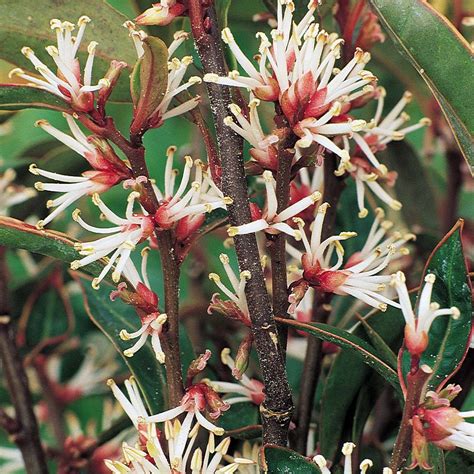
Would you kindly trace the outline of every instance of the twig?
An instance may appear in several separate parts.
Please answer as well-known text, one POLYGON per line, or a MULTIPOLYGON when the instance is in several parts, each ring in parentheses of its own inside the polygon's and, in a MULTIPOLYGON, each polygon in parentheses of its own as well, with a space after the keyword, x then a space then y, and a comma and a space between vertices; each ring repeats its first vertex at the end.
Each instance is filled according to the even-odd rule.
MULTIPOLYGON (((415 410, 419 404, 425 388, 426 382, 432 374, 432 369, 425 371, 423 366, 418 367, 418 362, 415 367, 407 374, 407 390, 405 404, 401 424, 394 447, 392 457, 390 463, 390 467, 395 473, 399 470, 407 458, 411 445, 412 426, 411 421, 415 410)), ((412 360, 412 367, 414 365, 412 360)))
MULTIPOLYGON (((314 337, 308 337, 308 341, 304 363, 301 378, 300 389, 300 393, 297 406, 295 435, 292 444, 293 448, 302 454, 306 454, 307 446, 307 441, 314 404, 314 399, 322 364, 322 341, 314 337)), ((326 309, 329 302, 329 295, 316 291, 313 304, 312 322, 326 322, 330 312, 326 309)))
MULTIPOLYGON (((263 426, 263 442, 286 446, 288 429, 293 409, 291 394, 287 378, 285 364, 281 353, 275 324, 260 262, 255 234, 249 234, 235 237, 235 245, 240 269, 249 271, 252 275, 246 286, 246 293, 252 325, 252 330, 265 386, 266 398, 260 408, 263 426)), ((224 119, 228 114, 228 105, 232 102, 228 88, 213 84, 207 85, 216 130, 218 146, 223 171, 222 188, 224 194, 233 198, 233 204, 228 208, 231 225, 240 225, 251 221, 246 179, 242 155, 242 141, 224 123, 224 119)), ((205 73, 216 73, 224 76, 226 71, 215 11, 211 5, 206 11, 206 19, 200 0, 189 0, 188 4, 193 36, 205 73)))
MULTIPOLYGON (((315 393, 320 373, 322 360, 322 341, 315 338, 309 338, 302 374, 299 399, 297 404, 296 423, 297 424, 294 448, 305 455, 315 393)), ((335 222, 338 202, 345 185, 344 179, 333 175, 336 168, 336 161, 334 156, 328 154, 324 163, 324 188, 323 201, 330 203, 324 222, 324 227, 322 231, 322 240, 326 239, 332 235, 335 222)), ((327 308, 332 298, 332 294, 326 294, 316 291, 313 306, 312 322, 325 322, 329 316, 329 312, 327 308)))
MULTIPOLYGON (((183 387, 180 348, 179 347, 179 261, 176 254, 173 237, 171 231, 157 231, 155 231, 162 265, 164 283, 165 303, 165 309, 168 319, 165 328, 165 336, 162 342, 163 348, 166 358, 166 369, 168 389, 168 401, 171 407, 177 406, 183 395, 183 387)), ((106 138, 119 147, 129 160, 134 177, 144 176, 149 178, 149 174, 145 159, 145 150, 140 141, 132 144, 117 130, 112 119, 107 116, 104 126, 96 124, 85 116, 80 116, 81 121, 92 131, 106 138)), ((141 199, 141 203, 148 213, 154 214, 158 208, 158 202, 152 187, 151 181, 148 179, 143 185, 145 192, 141 199)))
POLYGON ((9 313, 7 282, 7 271, 5 257, 6 248, 0 246, 0 356, 5 380, 12 404, 15 410, 15 429, 11 436, 22 454, 27 474, 42 474, 48 472, 38 430, 37 422, 33 410, 33 403, 22 361, 17 347, 9 313))
MULTIPOLYGON (((269 249, 271 260, 272 282, 272 302, 274 315, 284 318, 288 318, 288 292, 286 250, 286 236, 283 232, 274 236, 269 236, 270 244, 269 249)), ((278 207, 276 212, 280 212, 288 207, 290 190, 291 174, 292 162, 294 153, 289 150, 295 145, 297 138, 288 127, 286 130, 285 136, 280 138, 280 142, 278 148, 278 168, 276 176, 276 192, 278 207)), ((280 325, 279 328, 280 343, 284 354, 286 350, 288 331, 286 326, 280 325)))

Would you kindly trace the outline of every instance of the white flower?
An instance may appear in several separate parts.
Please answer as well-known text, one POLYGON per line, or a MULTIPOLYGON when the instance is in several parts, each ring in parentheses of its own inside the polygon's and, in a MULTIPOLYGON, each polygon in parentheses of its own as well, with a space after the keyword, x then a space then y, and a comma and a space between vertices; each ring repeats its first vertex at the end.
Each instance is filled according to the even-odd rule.
MULTIPOLYGON (((353 474, 352 459, 352 454, 356 444, 349 442, 343 444, 343 446, 341 451, 344 456, 344 474, 353 474)), ((331 470, 327 466, 327 462, 323 455, 317 455, 312 459, 317 465, 321 472, 321 474, 331 474, 331 470)), ((359 466, 359 473, 364 474, 373 466, 373 462, 369 459, 364 459, 359 466)), ((388 474, 392 471, 386 471, 384 468, 384 474, 388 474)))
MULTIPOLYGON (((388 114, 382 120, 382 115, 386 93, 385 88, 379 87, 377 91, 378 98, 377 109, 373 119, 369 123, 365 131, 364 140, 369 146, 375 149, 383 149, 387 144, 393 140, 403 140, 407 134, 431 124, 430 119, 424 117, 416 124, 401 128, 400 127, 411 118, 403 111, 407 104, 410 103, 413 97, 409 91, 405 92, 400 100, 388 114)), ((369 160, 373 159, 369 150, 366 155, 369 160)), ((377 167, 377 161, 372 163, 377 167)))
POLYGON ((260 218, 256 219, 249 223, 238 226, 231 226, 228 230, 228 235, 232 237, 240 235, 262 231, 272 234, 285 233, 299 240, 301 237, 301 232, 285 222, 314 204, 321 198, 320 192, 315 192, 291 205, 282 211, 277 213, 278 204, 276 194, 276 183, 271 172, 267 169, 262 175, 264 180, 266 191, 266 205, 260 218))
POLYGON ((398 234, 390 238, 377 247, 385 232, 377 232, 380 218, 380 213, 373 226, 367 242, 362 251, 354 254, 343 267, 344 250, 340 242, 357 235, 353 232, 343 232, 321 241, 322 230, 328 203, 324 203, 319 206, 312 228, 310 241, 304 231, 304 222, 300 219, 295 219, 301 233, 305 254, 287 245, 287 249, 293 257, 301 259, 303 268, 303 280, 325 292, 330 292, 341 295, 350 295, 378 309, 385 311, 388 304, 399 308, 398 304, 381 294, 391 280, 390 275, 379 275, 388 265, 396 253, 408 239, 399 238, 398 234), (334 250, 338 258, 332 266, 334 250))
POLYGON ((405 336, 405 344, 412 355, 419 356, 424 352, 428 345, 428 334, 433 321, 440 316, 452 316, 455 320, 461 315, 457 307, 445 308, 440 308, 439 304, 435 302, 431 302, 431 298, 433 287, 437 277, 433 274, 428 274, 425 278, 425 283, 421 292, 417 306, 417 315, 414 313, 405 281, 405 275, 399 271, 392 278, 391 283, 397 291, 403 315, 406 323, 405 336))
POLYGON ((230 464, 220 467, 223 463, 223 457, 227 452, 230 442, 230 438, 226 438, 216 446, 214 435, 222 435, 224 430, 211 423, 199 412, 205 409, 206 402, 200 398, 204 395, 201 390, 206 385, 198 384, 190 387, 178 407, 153 416, 148 415, 135 380, 131 378, 125 382, 128 397, 120 390, 113 380, 107 381, 114 395, 132 421, 141 438, 141 445, 137 448, 124 444, 124 462, 112 461, 105 461, 111 472, 117 473, 132 472, 165 474, 184 473, 190 472, 198 474, 230 473, 235 472, 240 464, 253 464, 253 460, 243 459, 234 459, 230 464), (205 452, 195 445, 200 426, 208 431, 208 439, 205 452), (156 422, 164 422, 164 435, 159 433, 156 422), (181 422, 178 418, 183 412, 187 414, 181 422), (148 456, 152 458, 154 463, 149 462, 148 456))
POLYGON ((35 183, 35 188, 39 191, 46 191, 62 193, 59 197, 47 202, 47 208, 56 208, 43 220, 38 221, 37 226, 40 230, 75 202, 84 196, 104 192, 122 180, 130 177, 130 169, 115 154, 105 141, 101 142, 101 149, 94 145, 92 141, 84 134, 75 121, 70 115, 64 114, 72 134, 71 136, 53 127, 45 120, 36 121, 36 125, 57 139, 65 145, 86 159, 93 169, 85 172, 80 176, 73 176, 60 174, 40 169, 35 164, 31 164, 29 169, 32 174, 50 179, 57 183, 47 183, 39 182, 35 183))
MULTIPOLYGON (((102 392, 104 381, 119 368, 115 359, 116 351, 112 350, 108 341, 101 336, 95 337, 95 336, 87 341, 85 355, 79 367, 72 377, 61 383, 62 359, 58 356, 54 355, 46 359, 46 370, 49 378, 56 383, 62 385, 64 390, 64 394, 75 394, 73 398, 78 398, 83 395, 88 395, 102 392)), ((41 387, 37 388, 41 391, 41 387)))
POLYGON ((193 161, 190 156, 184 156, 185 164, 182 176, 177 189, 175 191, 175 182, 178 171, 172 168, 176 147, 172 146, 167 149, 167 159, 165 167, 164 187, 162 192, 155 184, 153 187, 160 206, 154 216, 156 224, 162 229, 168 229, 177 224, 176 233, 178 240, 183 240, 200 227, 205 218, 205 214, 219 208, 223 208, 232 203, 231 199, 224 196, 214 183, 200 160, 193 161), (190 179, 194 169, 194 180, 190 183, 190 179))
POLYGON ((474 424, 466 421, 466 419, 470 418, 474 418, 474 410, 464 412, 458 412, 458 416, 462 417, 462 421, 461 421, 452 428, 448 427, 446 428, 452 433, 443 441, 446 441, 457 447, 473 452, 474 452, 474 424))
POLYGON ((347 120, 334 123, 328 123, 335 117, 347 112, 351 106, 351 102, 364 95, 373 91, 372 83, 377 79, 363 67, 370 61, 370 55, 357 48, 352 60, 341 70, 334 68, 343 41, 335 34, 330 35, 319 29, 319 25, 314 23, 314 14, 317 5, 317 1, 310 1, 307 13, 298 25, 293 20, 294 3, 290 1, 277 0, 277 27, 271 33, 272 41, 263 33, 257 34, 261 41, 257 67, 248 59, 238 46, 230 30, 226 27, 222 32, 222 37, 248 76, 243 78, 237 71, 231 71, 228 77, 220 77, 215 74, 206 74, 203 80, 226 85, 249 88, 259 99, 279 102, 283 112, 296 133, 300 138, 296 147, 306 148, 315 143, 323 146, 342 158, 348 159, 347 151, 336 145, 329 137, 340 135, 352 135, 353 131, 363 130, 367 123, 362 120, 347 120))
POLYGON ((2 462, 1 466, 1 470, 3 474, 13 474, 19 472, 19 471, 24 472, 25 467, 22 454, 20 450, 16 447, 12 447, 0 446, 0 459, 2 462))
POLYGON ((129 472, 144 474, 183 474, 187 473, 198 474, 231 474, 239 470, 240 466, 254 465, 254 460, 235 458, 228 464, 224 459, 229 448, 231 439, 229 437, 225 438, 217 445, 213 434, 209 433, 204 453, 200 447, 195 447, 196 441, 199 431, 199 425, 195 425, 187 437, 182 437, 183 427, 179 421, 175 419, 175 423, 165 422, 165 440, 161 439, 156 436, 150 437, 145 446, 145 450, 123 443, 122 448, 125 463, 107 460, 106 465, 113 473, 122 474, 129 472), (161 445, 166 440, 167 447, 167 455, 161 445), (154 462, 149 461, 150 456, 154 462))
POLYGON ((51 29, 57 33, 57 46, 47 46, 46 50, 53 60, 58 70, 57 74, 53 73, 43 62, 39 60, 31 48, 23 47, 22 52, 31 62, 43 79, 32 76, 17 68, 11 71, 10 75, 17 75, 34 85, 53 93, 72 104, 75 109, 87 112, 93 109, 94 101, 92 93, 110 84, 106 79, 100 79, 97 85, 92 85, 92 70, 97 44, 94 40, 87 46, 88 56, 82 76, 77 55, 84 33, 87 24, 91 21, 89 17, 81 16, 77 23, 79 27, 76 36, 72 35, 76 25, 66 21, 62 22, 57 19, 50 20, 51 29))
MULTIPOLYGON (((237 383, 218 381, 209 381, 209 384, 213 387, 216 392, 226 394, 234 394, 239 395, 224 399, 226 403, 231 405, 236 403, 249 402, 259 405, 263 402, 265 396, 263 392, 264 387, 263 383, 255 379, 251 379, 243 373, 237 383)), ((228 366, 231 370, 233 375, 235 376, 235 363, 233 359, 230 355, 230 348, 224 348, 221 353, 221 360, 223 364, 228 366)))
MULTIPOLYGON (((377 109, 373 118, 364 129, 365 135, 354 132, 351 137, 354 141, 356 147, 350 160, 341 160, 337 174, 341 175, 347 170, 356 181, 357 199, 361 217, 366 217, 368 212, 365 206, 365 187, 367 187, 380 199, 395 210, 400 210, 402 206, 400 202, 391 197, 378 181, 382 181, 392 186, 396 178, 396 173, 388 172, 387 167, 379 162, 375 155, 377 151, 384 150, 387 144, 393 140, 403 140, 407 134, 426 126, 430 126, 430 119, 422 118, 418 123, 404 128, 400 128, 405 122, 409 120, 409 116, 402 110, 412 99, 412 93, 406 92, 400 100, 384 119, 381 119, 386 92, 381 86, 376 91, 378 100, 377 109)), ((349 143, 345 138, 345 149, 349 150, 349 143)))
POLYGON ((140 279, 131 258, 131 254, 138 244, 146 240, 153 234, 154 224, 151 217, 147 215, 144 210, 142 215, 133 213, 134 202, 141 196, 138 192, 132 192, 128 197, 125 218, 121 218, 106 206, 97 194, 93 194, 93 202, 100 210, 105 218, 116 226, 107 228, 100 228, 88 224, 81 218, 79 209, 74 210, 73 217, 84 229, 95 233, 112 235, 93 241, 75 244, 75 248, 84 258, 72 262, 70 267, 74 270, 112 254, 98 277, 93 280, 92 286, 96 289, 115 263, 116 265, 112 275, 113 282, 119 282, 122 274, 133 283, 137 283, 140 279))
POLYGON ((153 350, 158 361, 163 364, 165 361, 165 354, 163 351, 161 344, 160 337, 162 333, 163 327, 167 320, 167 316, 165 313, 153 312, 142 318, 142 324, 141 328, 134 332, 130 333, 124 329, 120 331, 120 339, 127 341, 131 339, 138 339, 134 345, 123 352, 126 357, 131 357, 141 349, 145 344, 150 335, 153 350))
POLYGON ((360 53, 338 74, 330 81, 336 60, 339 56, 341 41, 336 34, 329 35, 324 31, 319 31, 319 25, 314 23, 314 15, 317 5, 316 1, 309 1, 308 11, 298 25, 293 21, 294 3, 286 0, 277 0, 277 27, 271 32, 272 42, 263 32, 256 35, 261 40, 257 67, 249 60, 239 47, 229 29, 225 28, 222 32, 222 39, 229 47, 247 76, 242 78, 237 71, 231 71, 228 78, 220 77, 214 74, 207 74, 203 80, 231 86, 243 87, 253 90, 256 96, 265 100, 276 100, 300 79, 305 78, 307 82, 318 83, 316 91, 327 87, 327 98, 322 105, 337 99, 370 82, 372 78, 365 80, 359 75, 370 58, 367 54, 360 53), (283 4, 286 8, 283 13, 283 4))
POLYGON ((264 134, 260 121, 257 109, 260 104, 260 100, 252 97, 248 105, 249 109, 249 120, 244 116, 240 107, 236 104, 232 104, 228 107, 238 123, 235 123, 233 118, 229 116, 224 119, 224 123, 235 132, 241 136, 251 145, 250 154, 254 160, 258 162, 264 169, 268 169, 276 171, 278 167, 277 152, 275 145, 279 140, 278 136, 272 134, 268 135, 264 134))
POLYGON ((113 394, 122 407, 125 412, 137 429, 139 424, 148 416, 147 410, 143 402, 137 383, 133 377, 129 379, 125 380, 124 384, 127 392, 128 398, 120 389, 112 379, 107 380, 107 384, 111 389, 113 394))
POLYGON ((229 299, 228 301, 221 300, 218 294, 214 294, 208 310, 209 313, 216 311, 233 319, 238 320, 250 326, 250 318, 245 291, 246 283, 252 277, 249 271, 240 272, 238 277, 229 264, 229 257, 225 254, 220 254, 219 258, 224 268, 232 289, 230 289, 222 283, 220 276, 215 273, 209 273, 209 279, 215 283, 218 287, 229 299))
POLYGON ((35 196, 37 192, 33 189, 18 185, 12 184, 16 177, 16 172, 11 168, 4 170, 3 175, 0 175, 0 215, 7 216, 9 212, 9 208, 17 204, 19 204, 35 196))
MULTIPOLYGON (((188 36, 184 31, 179 31, 174 34, 174 40, 168 48, 168 74, 166 91, 160 103, 150 116, 149 121, 150 125, 154 127, 159 127, 165 120, 188 112, 197 106, 200 101, 200 97, 196 96, 172 108, 170 106, 172 101, 177 95, 193 86, 202 82, 201 78, 197 76, 191 76, 186 82, 182 84, 187 68, 191 65, 193 61, 191 56, 186 56, 181 59, 171 57, 177 49, 188 36)), ((133 22, 128 21, 123 24, 129 31, 137 52, 137 55, 139 59, 144 55, 143 42, 147 37, 146 33, 141 30, 137 30, 133 22)))

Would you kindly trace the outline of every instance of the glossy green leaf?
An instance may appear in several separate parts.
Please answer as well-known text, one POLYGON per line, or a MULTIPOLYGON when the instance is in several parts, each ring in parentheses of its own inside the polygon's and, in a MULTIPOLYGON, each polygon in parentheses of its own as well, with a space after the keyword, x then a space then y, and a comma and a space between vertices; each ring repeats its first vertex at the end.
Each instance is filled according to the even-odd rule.
POLYGON ((436 201, 432 186, 430 182, 426 171, 421 162, 421 158, 414 148, 406 141, 394 141, 380 154, 382 162, 387 165, 389 169, 397 172, 398 176, 394 187, 397 198, 404 204, 401 210, 402 215, 407 225, 411 228, 417 228, 421 231, 437 233, 438 227, 436 201), (423 192, 419 192, 422 188, 423 192))
MULTIPOLYGON (((337 355, 326 380, 321 403, 319 437, 321 449, 330 460, 335 458, 341 441, 346 441, 341 439, 346 425, 353 425, 352 408, 357 400, 361 387, 368 383, 375 373, 359 358, 354 357, 352 351, 342 351, 337 355)), ((403 317, 398 309, 389 306, 386 312, 374 311, 365 319, 391 349, 397 352, 401 343, 404 325, 403 317)), ((370 340, 360 322, 350 333, 366 341, 370 340)))
MULTIPOLYGON (((131 65, 135 64, 136 56, 132 42, 128 36, 128 32, 122 25, 127 18, 115 10, 103 0, 83 0, 79 2, 73 1, 59 0, 52 3, 48 0, 37 0, 33 3, 28 0, 18 0, 13 3, 9 0, 0 0, 0 53, 1 58, 28 71, 36 72, 31 62, 22 55, 20 50, 24 45, 32 48, 40 59, 53 69, 54 62, 45 50, 46 46, 57 43, 55 34, 50 28, 50 19, 57 18, 74 23, 83 15, 89 15, 93 21, 87 25, 84 38, 81 43, 79 56, 83 70, 87 56, 87 46, 91 40, 99 42, 94 60, 93 81, 97 81, 104 76, 110 65, 110 61, 114 59, 124 61, 131 65)), ((130 101, 130 96, 126 71, 124 71, 112 98, 121 101, 130 101)))
POLYGON ((27 108, 33 108, 48 109, 60 111, 66 111, 68 108, 64 101, 55 95, 44 90, 27 86, 21 86, 5 84, 0 84, 0 110, 19 110, 27 108))
POLYGON ((379 356, 391 367, 396 371, 397 365, 397 357, 395 354, 384 340, 381 335, 376 332, 366 320, 365 318, 360 318, 360 321, 367 335, 368 339, 377 351, 379 356))
POLYGON ((273 474, 319 474, 320 471, 316 464, 310 461, 305 457, 298 453, 287 448, 284 448, 271 445, 264 446, 263 453, 264 471, 273 474))
POLYGON ((429 333, 429 346, 422 356, 421 363, 426 364, 434 370, 429 383, 433 388, 445 383, 457 369, 465 356, 470 338, 472 310, 471 297, 471 289, 462 246, 462 234, 463 222, 461 219, 436 247, 427 263, 423 277, 430 272, 436 275, 436 281, 433 288, 432 301, 437 302, 441 308, 458 307, 461 316, 457 319, 449 317, 439 317, 433 323, 429 333))
POLYGON ((218 421, 218 425, 225 429, 226 435, 234 438, 243 440, 261 437, 262 433, 262 428, 260 424, 260 417, 258 407, 254 404, 249 402, 247 403, 237 403, 232 405, 230 409, 222 414, 218 421))
POLYGON ((474 453, 461 449, 457 449, 453 451, 448 451, 445 455, 446 473, 469 473, 474 472, 474 453))
MULTIPOLYGON (((21 221, 12 218, 0 216, 0 244, 7 247, 27 250, 31 252, 47 256, 69 263, 81 257, 78 252, 74 249, 74 241, 64 234, 55 231, 47 230, 39 230, 32 226, 21 221)), ((92 275, 98 275, 103 267, 103 264, 99 261, 88 265, 82 268, 83 271, 92 275)))
POLYGON ((466 41, 444 16, 439 13, 425 1, 417 0, 368 0, 374 11, 400 50, 411 62, 423 78, 438 101, 453 131, 457 141, 469 165, 474 167, 474 149, 472 145, 474 126, 474 115, 472 111, 472 103, 469 99, 472 92, 472 78, 474 74, 474 65, 469 45, 466 41))
POLYGON ((285 324, 296 329, 307 333, 322 340, 333 343, 345 350, 349 351, 375 370, 381 375, 398 391, 400 388, 396 371, 379 356, 374 348, 369 343, 357 336, 344 330, 326 324, 318 323, 302 323, 298 321, 290 320, 282 318, 274 318, 280 323, 285 324))
POLYGON ((146 126, 147 121, 160 104, 166 92, 168 84, 168 51, 166 46, 162 40, 156 37, 149 36, 143 42, 144 54, 136 64, 133 72, 131 76, 131 93, 135 108, 135 115, 132 127, 138 127, 139 129, 146 126))
POLYGON ((109 296, 113 288, 103 284, 99 290, 93 289, 88 279, 78 276, 83 291, 86 310, 90 318, 109 339, 114 346, 120 353, 140 387, 150 413, 156 413, 163 410, 165 406, 166 378, 163 366, 157 361, 149 340, 132 358, 123 357, 123 351, 132 345, 133 341, 123 341, 119 336, 120 330, 125 329, 129 332, 135 332, 140 325, 139 319, 133 307, 124 303, 119 299, 112 302, 109 296))

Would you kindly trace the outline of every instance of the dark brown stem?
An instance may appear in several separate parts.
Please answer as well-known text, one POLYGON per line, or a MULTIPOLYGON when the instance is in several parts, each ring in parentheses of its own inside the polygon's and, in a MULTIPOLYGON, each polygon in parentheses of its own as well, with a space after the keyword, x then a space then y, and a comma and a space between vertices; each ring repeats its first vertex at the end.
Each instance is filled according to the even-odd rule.
MULTIPOLYGON (((269 238, 270 242, 269 249, 271 260, 272 282, 272 299, 273 311, 275 315, 284 318, 288 318, 288 290, 287 273, 286 250, 286 234, 281 233, 269 238)), ((297 137, 288 130, 285 137, 280 138, 278 153, 278 168, 276 176, 276 193, 278 205, 277 213, 288 207, 290 190, 292 160, 293 160, 294 153, 290 150, 296 141, 297 137)), ((279 325, 279 329, 280 343, 284 354, 286 350, 288 331, 287 326, 279 325)))
MULTIPOLYGON (((177 406, 182 398, 184 391, 182 376, 181 359, 179 344, 179 277, 180 273, 179 262, 176 254, 172 232, 157 230, 156 235, 162 266, 164 283, 165 303, 165 311, 168 317, 167 323, 165 327, 165 336, 162 343, 166 359, 166 368, 168 388, 168 400, 171 407, 177 406)), ((141 142, 131 143, 117 130, 112 119, 107 116, 104 127, 95 124, 86 117, 81 117, 81 121, 92 131, 109 140, 120 148, 129 160, 134 177, 143 176, 150 178, 145 158, 145 150, 141 142)), ((141 199, 142 204, 149 214, 155 213, 159 205, 150 180, 149 179, 143 184, 145 192, 141 199)))
POLYGON ((10 433, 12 437, 22 454, 27 474, 42 474, 48 472, 44 454, 41 444, 37 423, 33 409, 33 403, 21 357, 17 347, 9 313, 7 281, 7 270, 5 256, 6 249, 0 246, 0 358, 2 365, 4 379, 15 411, 15 429, 10 433))
POLYGON ((170 231, 157 232, 157 238, 163 272, 163 276, 165 303, 165 311, 168 317, 165 336, 162 343, 166 358, 167 381, 169 388, 169 397, 168 402, 171 407, 178 406, 184 393, 183 386, 180 348, 179 339, 179 287, 180 269, 173 241, 173 237, 170 231))
POLYGON ((405 404, 401 424, 394 447, 390 464, 390 468, 395 472, 400 470, 408 456, 411 445, 412 426, 411 421, 415 411, 419 405, 423 395, 426 383, 429 378, 432 374, 432 370, 426 371, 416 363, 407 376, 407 390, 405 404))
MULTIPOLYGON (((314 397, 320 373, 322 360, 322 341, 315 338, 309 338, 301 379, 300 394, 297 406, 296 423, 296 431, 294 448, 300 452, 306 455, 306 447, 314 401, 314 397)), ((324 163, 324 180, 325 186, 323 196, 323 202, 328 202, 330 206, 326 214, 322 234, 323 240, 332 235, 336 217, 337 206, 344 186, 344 179, 333 175, 336 168, 336 161, 334 156, 328 154, 324 163)), ((317 322, 325 322, 331 312, 327 309, 333 295, 316 292, 313 307, 312 321, 317 322)))
MULTIPOLYGON (((288 429, 293 409, 293 405, 284 362, 281 352, 276 328, 261 266, 255 234, 249 234, 235 237, 235 246, 241 272, 247 269, 252 275, 246 286, 246 293, 252 325, 252 331, 259 360, 265 389, 266 397, 260 408, 263 427, 263 442, 286 446, 288 429)), ((251 221, 246 179, 242 154, 242 140, 224 124, 224 119, 228 114, 228 107, 231 102, 231 96, 228 88, 208 83, 207 87, 216 130, 218 146, 223 171, 222 180, 222 191, 233 199, 233 204, 228 208, 231 225, 241 225, 251 221)), ((220 35, 215 12, 212 6, 204 12, 200 0, 189 0, 188 5, 192 31, 197 48, 205 73, 214 73, 222 76, 226 74, 224 57, 220 42, 220 35)))

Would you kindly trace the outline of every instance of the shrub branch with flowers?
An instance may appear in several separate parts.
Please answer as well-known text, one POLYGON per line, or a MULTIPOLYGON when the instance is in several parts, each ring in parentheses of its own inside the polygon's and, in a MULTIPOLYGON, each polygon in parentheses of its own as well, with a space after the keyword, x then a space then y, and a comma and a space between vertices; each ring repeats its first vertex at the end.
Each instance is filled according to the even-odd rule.
POLYGON ((469 167, 473 163, 472 128, 474 113, 462 98, 472 73, 468 42, 459 34, 473 22, 462 6, 439 13, 424 1, 340 0, 336 2, 265 0, 262 5, 228 0, 162 0, 157 3, 89 1, 63 4, 42 0, 35 6, 21 0, 0 3, 0 31, 17 27, 15 39, 3 45, 0 57, 16 65, 0 88, 0 139, 6 151, 0 155, 0 355, 2 379, 0 468, 2 472, 181 473, 332 472, 470 472, 474 467, 474 410, 470 260, 472 255, 469 167), (405 53, 415 69, 394 51, 394 44, 405 53), (445 80, 456 69, 457 85, 445 80), (453 15, 454 27, 442 14, 453 15))

